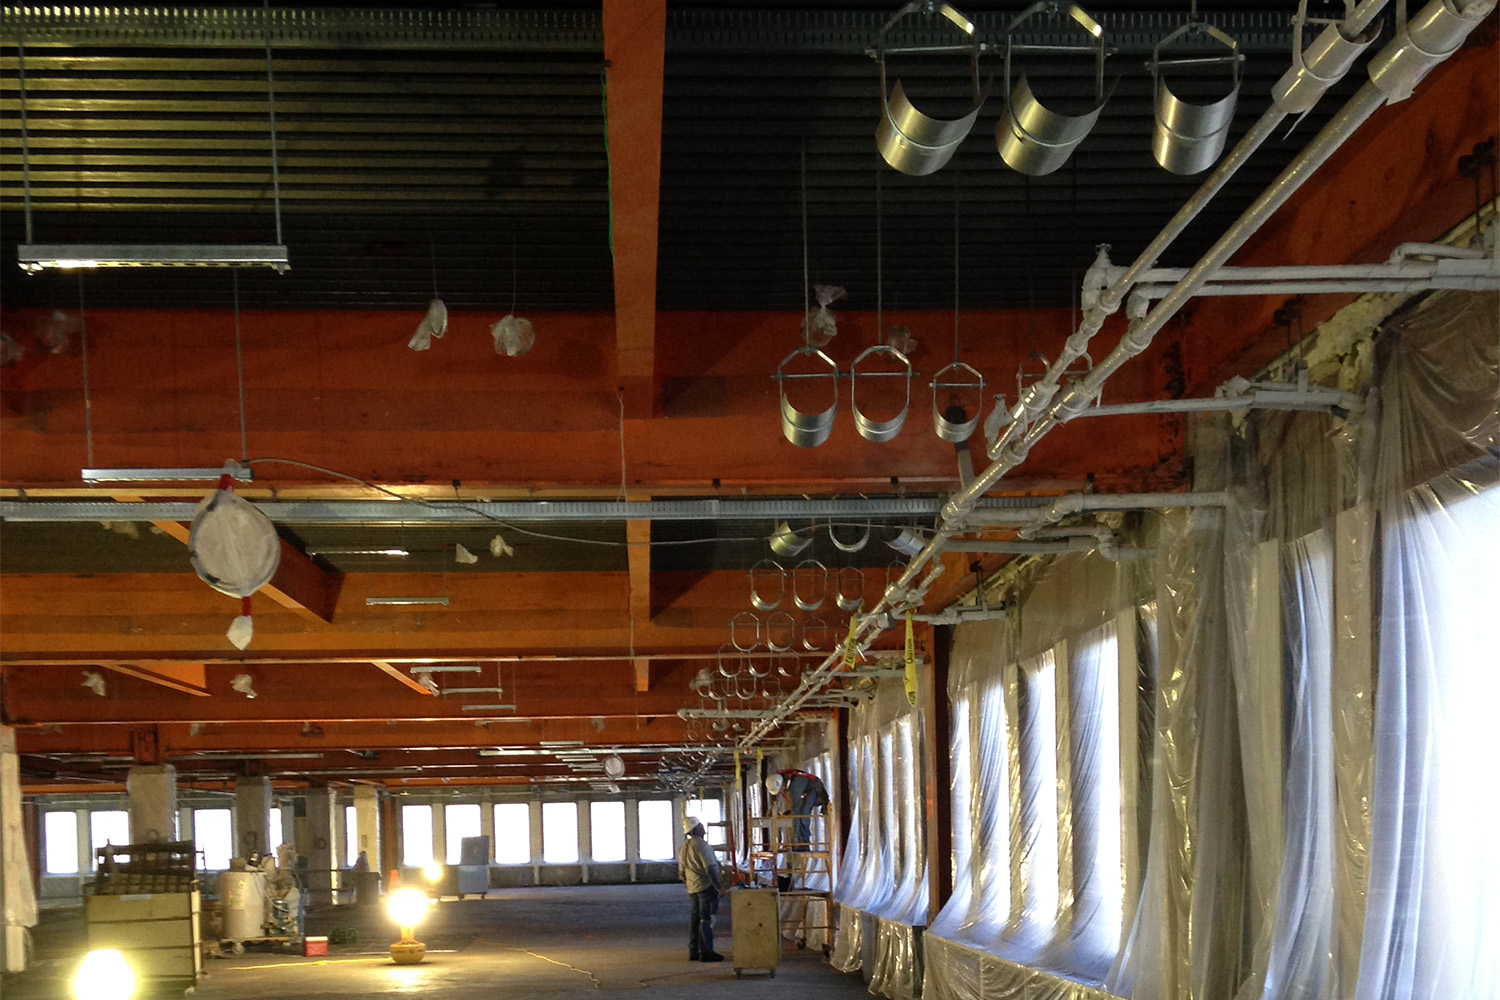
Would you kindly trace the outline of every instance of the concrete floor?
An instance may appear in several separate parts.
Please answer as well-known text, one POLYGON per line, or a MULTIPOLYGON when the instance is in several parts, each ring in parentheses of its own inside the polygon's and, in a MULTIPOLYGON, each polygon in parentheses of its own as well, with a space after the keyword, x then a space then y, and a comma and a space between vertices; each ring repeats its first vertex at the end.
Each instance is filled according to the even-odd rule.
MULTIPOLYGON (((731 992, 739 998, 849 998, 867 995, 859 976, 836 973, 817 951, 784 951, 775 980, 754 972, 737 981, 730 961, 707 965, 686 960, 687 899, 678 884, 520 889, 496 891, 486 900, 444 901, 417 932, 429 948, 429 960, 417 967, 396 967, 384 949, 395 936, 393 927, 377 914, 339 907, 308 915, 309 934, 351 927, 359 933, 359 945, 333 946, 326 960, 268 952, 208 961, 192 1000, 267 997, 283 1000, 349 998, 417 994, 456 1000, 576 997, 607 991, 649 990, 652 998, 702 1000, 706 992, 731 992)), ((81 916, 72 911, 47 913, 36 934, 36 961, 31 972, 3 980, 5 1000, 51 1000, 71 996, 67 982, 83 946, 81 916)), ((716 948, 728 957, 732 952, 727 905, 719 918, 716 948)))

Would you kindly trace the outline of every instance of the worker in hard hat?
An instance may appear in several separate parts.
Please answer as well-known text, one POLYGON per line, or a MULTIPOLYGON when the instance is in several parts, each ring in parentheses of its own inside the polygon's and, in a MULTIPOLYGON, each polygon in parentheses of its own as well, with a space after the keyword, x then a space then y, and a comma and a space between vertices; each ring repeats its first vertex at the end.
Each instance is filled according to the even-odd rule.
POLYGON ((719 896, 722 889, 716 855, 707 843, 703 824, 696 816, 684 816, 683 825, 686 836, 678 858, 679 879, 684 882, 690 901, 690 928, 689 951, 690 961, 715 962, 723 961, 725 957, 714 951, 713 934, 713 917, 718 907, 719 896))
POLYGON ((823 782, 817 775, 797 769, 784 769, 767 776, 766 787, 772 798, 773 811, 796 817, 794 844, 805 847, 811 843, 811 815, 816 812, 826 813, 830 798, 823 782))

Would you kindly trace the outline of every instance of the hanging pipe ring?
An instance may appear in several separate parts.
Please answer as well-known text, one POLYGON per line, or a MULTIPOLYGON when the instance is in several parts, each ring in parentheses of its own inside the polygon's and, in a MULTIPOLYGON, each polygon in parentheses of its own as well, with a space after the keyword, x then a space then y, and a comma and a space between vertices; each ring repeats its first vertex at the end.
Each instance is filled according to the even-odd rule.
POLYGON ((836 577, 836 603, 841 610, 852 611, 860 607, 864 600, 865 579, 862 571, 852 565, 839 568, 836 577))
POLYGON ((738 664, 732 655, 734 648, 731 643, 726 643, 719 648, 717 655, 717 666, 718 672, 722 677, 732 679, 736 674, 738 664))
POLYGON ((930 385, 932 392, 932 410, 935 432, 940 439, 956 445, 968 440, 978 425, 983 407, 983 393, 987 383, 979 372, 965 363, 956 361, 935 373, 930 385), (969 419, 950 420, 948 414, 948 408, 939 406, 939 399, 945 390, 951 390, 954 395, 967 392, 976 396, 969 419))
POLYGON ((828 571, 826 565, 815 559, 806 559, 796 565, 792 572, 792 588, 794 602, 799 609, 805 611, 813 611, 819 609, 826 599, 828 587, 828 571), (802 584, 806 580, 812 585, 805 588, 802 584))
POLYGON ((779 606, 784 598, 786 586, 786 572, 780 563, 770 559, 762 559, 754 564, 748 572, 750 589, 750 603, 758 610, 769 611, 779 606), (774 583, 774 593, 771 588, 770 583, 774 583))
POLYGON ((772 652, 785 652, 791 649, 796 637, 796 621, 788 612, 778 611, 767 616, 765 623, 765 643, 772 652))
POLYGON ((821 617, 811 616, 804 620, 801 627, 802 635, 801 643, 804 649, 810 652, 816 652, 826 649, 831 634, 829 626, 821 617))
POLYGON ((872 528, 870 520, 865 520, 863 529, 863 533, 852 541, 846 541, 840 538, 836 530, 837 525, 831 521, 828 526, 828 534, 831 541, 838 550, 851 554, 858 552, 863 549, 869 540, 872 528))
POLYGON ((759 618, 750 611, 742 611, 736 613, 729 621, 730 644, 740 652, 748 652, 759 645, 761 637, 761 623, 759 618))

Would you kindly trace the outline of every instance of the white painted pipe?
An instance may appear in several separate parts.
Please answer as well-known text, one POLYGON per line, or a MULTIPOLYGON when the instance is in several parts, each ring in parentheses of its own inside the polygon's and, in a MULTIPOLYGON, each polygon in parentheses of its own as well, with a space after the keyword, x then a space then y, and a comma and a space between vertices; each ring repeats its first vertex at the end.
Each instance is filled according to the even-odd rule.
MULTIPOLYGON (((1051 401, 1063 371, 1084 352, 1088 342, 1134 280, 1134 273, 1147 268, 1283 118, 1273 106, 1145 251, 1120 282, 1110 285, 1089 310, 1044 380, 1051 387, 1038 391, 1036 382, 1013 410, 1015 418, 991 450, 994 463, 944 506, 936 535, 856 626, 852 640, 856 649, 864 649, 882 629, 877 612, 884 607, 893 610, 916 595, 913 581, 956 532, 981 497, 1022 460, 1041 437, 1088 406, 1103 384, 1123 363, 1146 349, 1154 336, 1206 280, 1209 272, 1220 266, 1387 100, 1403 98, 1399 83, 1419 79, 1450 54, 1494 6, 1495 0, 1473 0, 1456 15, 1444 0, 1434 0, 1371 64, 1372 81, 1364 85, 1150 314, 1132 325, 1119 345, 1082 380, 1072 384, 1061 400, 1051 401), (1022 432, 1017 426, 1033 408, 1046 415, 1022 432), (1411 55, 1412 37, 1433 46, 1411 55)), ((836 652, 803 677, 796 691, 776 708, 774 717, 757 723, 738 745, 751 747, 796 710, 824 684, 842 659, 836 652)), ((1378 13, 1382 1, 1355 8, 1378 13)))
MULTIPOLYGON (((1256 267, 1225 266, 1215 269, 1206 279, 1211 283, 1332 280, 1375 280, 1491 277, 1495 275, 1494 260, 1481 250, 1470 252, 1470 248, 1447 248, 1464 253, 1433 261, 1417 261, 1405 256, 1397 257, 1407 246, 1399 247, 1390 261, 1364 264, 1322 265, 1291 265, 1256 267)), ((1183 279, 1189 271, 1184 268, 1151 268, 1141 273, 1137 281, 1143 284, 1175 283, 1183 279)))
MULTIPOLYGON (((1284 296, 1326 294, 1415 293, 1437 289, 1476 291, 1500 290, 1500 275, 1485 276, 1384 279, 1311 280, 1302 281, 1286 280, 1221 284, 1205 284, 1194 293, 1194 297, 1284 296)), ((1171 291, 1172 285, 1136 285, 1130 296, 1144 303, 1163 298, 1171 291)))

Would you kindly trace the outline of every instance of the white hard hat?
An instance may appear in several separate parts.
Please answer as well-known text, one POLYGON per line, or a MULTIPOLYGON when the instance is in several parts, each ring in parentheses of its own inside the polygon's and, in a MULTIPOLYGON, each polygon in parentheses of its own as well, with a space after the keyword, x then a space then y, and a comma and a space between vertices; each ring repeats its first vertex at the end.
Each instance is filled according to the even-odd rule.
POLYGON ((775 795, 779 795, 785 786, 785 778, 781 773, 777 772, 770 775, 766 780, 766 785, 770 794, 775 795))
POLYGON ((688 814, 683 817, 682 825, 684 833, 690 833, 696 828, 702 825, 698 817, 688 814))

